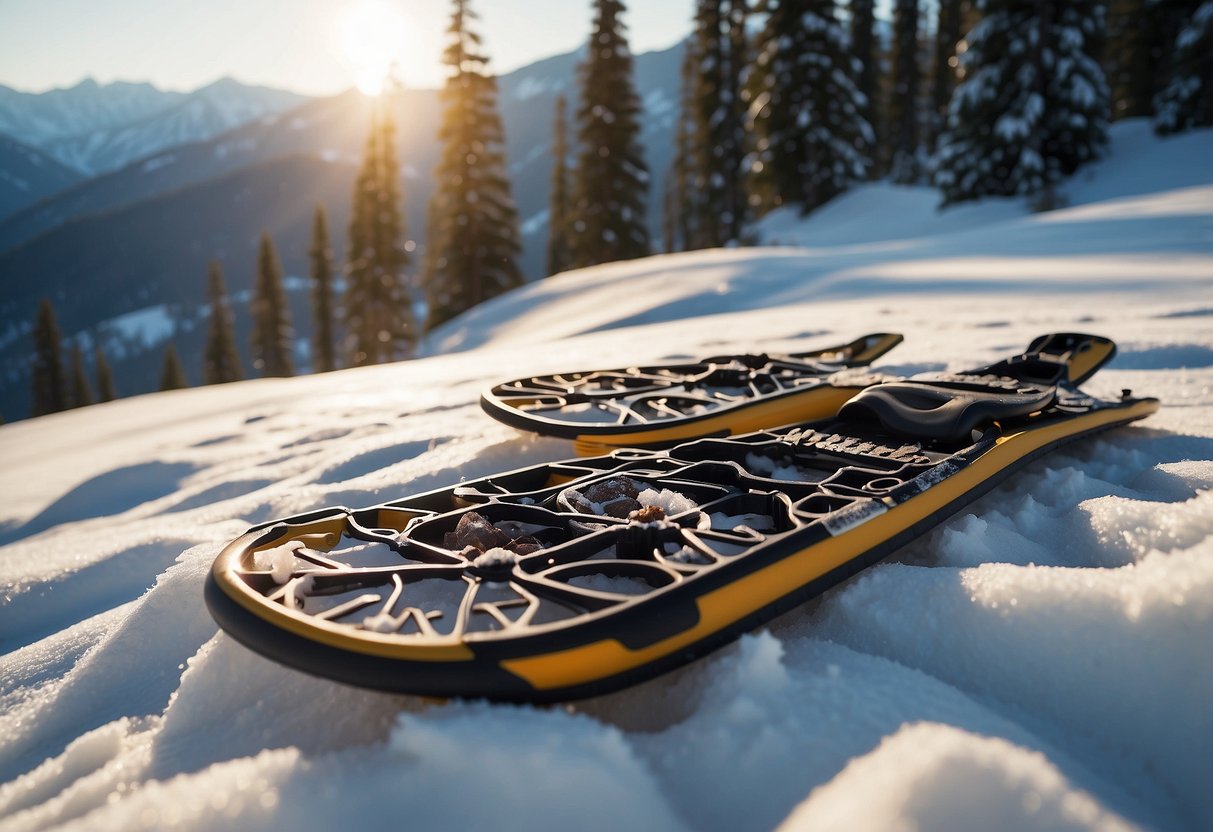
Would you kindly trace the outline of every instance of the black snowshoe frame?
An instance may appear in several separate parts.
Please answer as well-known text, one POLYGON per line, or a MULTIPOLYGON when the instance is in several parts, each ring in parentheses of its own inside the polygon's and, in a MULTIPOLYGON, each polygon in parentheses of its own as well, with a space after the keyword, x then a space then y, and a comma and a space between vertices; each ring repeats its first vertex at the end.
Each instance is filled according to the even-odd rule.
POLYGON ((207 582, 206 599, 215 619, 239 641, 289 666, 352 684, 416 694, 543 702, 605 693, 678 667, 837 584, 937 524, 1035 458, 1074 438, 1145 417, 1158 408, 1155 399, 1097 400, 1075 389, 1072 377, 1088 378, 1115 351, 1107 339, 1066 335, 1084 345, 1057 353, 1035 351, 973 372, 914 378, 905 412, 890 416, 856 398, 838 418, 791 429, 686 443, 668 451, 620 450, 609 456, 531 466, 363 509, 333 508, 257 526, 223 550, 207 582), (932 439, 907 436, 906 423, 924 391, 975 401, 980 424, 962 437, 955 426, 932 439), (488 530, 502 544, 489 550, 464 545, 464 527, 488 530), (1023 413, 1023 397, 1038 397, 1037 408, 1023 413), (349 561, 377 549, 369 565, 349 561))

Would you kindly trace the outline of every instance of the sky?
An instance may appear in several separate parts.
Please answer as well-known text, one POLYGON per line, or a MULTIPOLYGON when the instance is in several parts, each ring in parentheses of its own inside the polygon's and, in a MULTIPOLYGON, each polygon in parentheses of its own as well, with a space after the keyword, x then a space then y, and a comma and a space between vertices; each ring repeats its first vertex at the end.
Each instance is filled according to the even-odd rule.
MULTIPOLYGON (((72 85, 89 76, 102 83, 114 80, 149 81, 165 89, 188 91, 224 77, 316 95, 333 94, 357 85, 364 86, 392 60, 399 78, 409 87, 439 87, 444 77, 440 61, 451 5, 449 0, 111 0, 0 0, 0 84, 33 93, 72 85)), ((474 0, 473 7, 481 16, 479 28, 493 70, 502 73, 577 47, 589 36, 591 0, 474 0)), ((625 19, 634 53, 664 48, 680 40, 690 29, 693 0, 639 0, 630 4, 625 19)))

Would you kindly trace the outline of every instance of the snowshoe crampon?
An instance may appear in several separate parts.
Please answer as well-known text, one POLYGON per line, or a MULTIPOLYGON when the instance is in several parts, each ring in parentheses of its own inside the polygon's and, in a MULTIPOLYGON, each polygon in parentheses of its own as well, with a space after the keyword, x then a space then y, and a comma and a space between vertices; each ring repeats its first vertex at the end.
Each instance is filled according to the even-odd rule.
POLYGON ((888 352, 904 339, 898 334, 876 332, 842 345, 790 355, 721 355, 686 364, 586 371, 519 379, 496 385, 481 397, 481 407, 496 420, 525 431, 573 440, 578 455, 593 456, 620 447, 666 448, 683 441, 710 436, 725 436, 835 415, 840 404, 882 377, 857 371, 888 352))
POLYGON ((415 694, 525 701, 565 700, 611 691, 685 664, 849 577, 932 527, 1030 461, 1074 438, 1143 418, 1157 410, 1157 399, 1130 397, 1100 401, 1075 388, 1113 354, 1112 342, 1087 336, 1061 335, 1038 340, 1028 353, 969 373, 927 375, 871 387, 849 400, 836 418, 795 428, 689 442, 668 451, 622 450, 606 457, 538 465, 358 510, 336 508, 261 525, 230 544, 216 560, 205 593, 214 618, 237 640, 286 665, 351 684, 415 694))

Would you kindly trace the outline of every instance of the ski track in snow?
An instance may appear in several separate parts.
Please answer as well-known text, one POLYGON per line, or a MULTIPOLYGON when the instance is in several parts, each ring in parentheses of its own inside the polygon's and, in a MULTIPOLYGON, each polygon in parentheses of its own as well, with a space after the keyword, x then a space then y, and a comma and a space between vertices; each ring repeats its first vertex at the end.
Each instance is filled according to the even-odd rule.
MULTIPOLYGON (((360 828, 401 821, 411 828, 602 829, 1208 829, 1213 822, 1213 380, 1213 198, 1193 215, 1188 193, 1178 192, 1187 243, 1175 255, 1152 236, 1165 193, 1137 203, 1143 223, 1123 216, 1114 242, 1072 227, 1063 252, 1031 252, 1074 278, 1054 287, 1030 275, 976 293, 890 276, 849 298, 809 299, 781 249, 702 253, 673 259, 679 270, 663 273, 660 260, 614 265, 550 280, 531 320, 562 320, 577 331, 547 341, 510 323, 473 351, 316 377, 252 382, 142 397, 0 427, 6 499, 0 533, 0 830, 360 828), (571 456, 569 443, 526 436, 484 418, 475 398, 494 379, 743 349, 791 352, 882 329, 908 338, 879 368, 899 372, 961 368, 1018 351, 1042 331, 1083 329, 1116 338, 1121 353, 1087 388, 1110 396, 1125 388, 1161 398, 1164 409, 1145 422, 1072 444, 1034 463, 886 561, 706 659, 628 690, 564 707, 539 708, 425 700, 351 688, 279 667, 218 632, 201 601, 204 576, 221 547, 251 524, 328 505, 368 505, 489 473, 571 456), (1138 228, 1143 253, 1171 266, 1165 288, 1122 281, 1106 293, 1090 267, 1133 247, 1138 228), (724 287, 707 295, 678 281, 689 270, 724 287), (600 293, 620 281, 609 313, 600 293), (699 318, 672 319, 680 301, 699 318)), ((838 276, 871 252, 832 252, 838 276)), ((1010 275, 1006 256, 992 254, 988 271, 1010 275)), ((953 251, 975 258, 962 232, 953 251)))

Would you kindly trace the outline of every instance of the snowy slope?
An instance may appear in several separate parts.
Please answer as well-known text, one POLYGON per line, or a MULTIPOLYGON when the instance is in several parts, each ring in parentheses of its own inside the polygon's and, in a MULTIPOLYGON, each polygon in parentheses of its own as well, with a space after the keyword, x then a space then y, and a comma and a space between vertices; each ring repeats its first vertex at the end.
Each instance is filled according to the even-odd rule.
POLYGON ((0 829, 408 828, 607 829, 1209 829, 1213 814, 1213 497, 1213 187, 1167 188, 900 242, 686 254, 574 272, 522 290, 452 324, 437 338, 467 351, 402 364, 140 397, 0 427, 0 587, 0 829), (1116 338, 1122 352, 1089 386, 1109 394, 1126 387, 1162 398, 1165 407, 1147 422, 1071 446, 1040 461, 881 565, 709 658, 630 690, 560 709, 435 702, 351 689, 276 666, 217 632, 201 601, 202 579, 221 546, 252 523, 329 504, 365 505, 479 475, 571 455, 567 442, 530 438, 484 418, 475 402, 481 387, 502 377, 749 348, 802 349, 873 330, 901 330, 908 340, 881 364, 892 372, 962 367, 1020 350, 1036 333, 1081 328, 1116 338))

